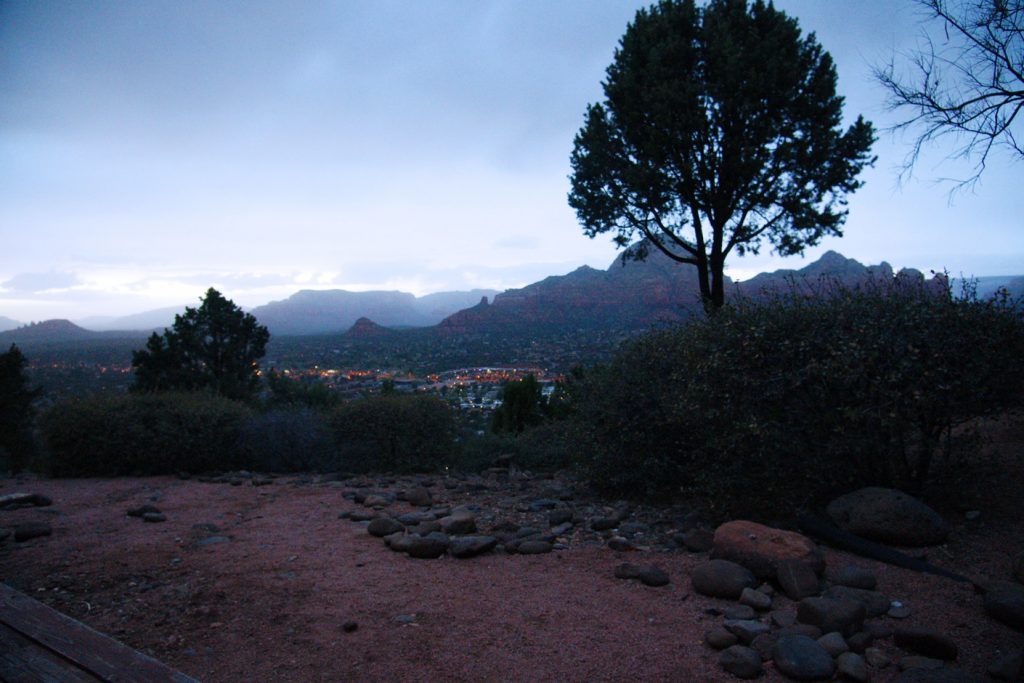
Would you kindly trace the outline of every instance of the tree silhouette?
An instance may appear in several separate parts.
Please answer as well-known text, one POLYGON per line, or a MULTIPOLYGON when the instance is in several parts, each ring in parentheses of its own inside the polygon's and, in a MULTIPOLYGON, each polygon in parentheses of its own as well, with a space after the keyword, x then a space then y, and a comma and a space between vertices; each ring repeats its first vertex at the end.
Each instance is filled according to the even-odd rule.
POLYGON ((29 382, 25 372, 27 361, 17 346, 12 344, 8 351, 0 354, 0 469, 10 469, 16 472, 26 467, 34 450, 32 435, 32 404, 40 391, 29 389, 29 382))
POLYGON ((611 232, 618 247, 626 247, 638 235, 643 241, 624 252, 624 258, 644 259, 653 247, 676 261, 697 267, 701 297, 709 312, 724 303, 724 265, 730 253, 757 253, 763 240, 768 240, 781 255, 797 254, 829 235, 839 236, 846 216, 845 195, 859 188, 858 173, 875 160, 868 155, 874 139, 873 127, 860 117, 844 132, 840 129, 843 99, 837 95, 834 63, 812 36, 802 37, 797 22, 759 0, 748 6, 745 0, 713 0, 700 9, 692 0, 667 0, 638 13, 623 35, 603 85, 605 102, 589 105, 584 125, 575 138, 569 201, 588 237, 611 232))
POLYGON ((165 329, 162 337, 154 332, 147 341, 146 349, 133 352, 132 364, 135 371, 134 391, 198 390, 207 389, 230 398, 242 399, 251 397, 259 386, 258 361, 264 354, 270 333, 250 314, 246 313, 211 287, 202 299, 198 309, 187 307, 183 315, 176 315, 172 329, 165 329))
POLYGON ((931 18, 942 23, 943 39, 938 43, 927 34, 923 34, 920 48, 906 56, 909 61, 909 73, 898 72, 895 61, 875 70, 876 79, 889 91, 889 110, 905 113, 907 118, 891 128, 896 131, 915 129, 920 131, 904 163, 903 177, 910 174, 925 145, 949 135, 959 142, 951 157, 974 160, 973 174, 956 185, 960 187, 976 183, 985 169, 990 152, 997 147, 1006 147, 1016 158, 1024 160, 1024 130, 1022 126, 1024 103, 1024 0, 974 0, 959 2, 944 0, 917 0, 931 18))

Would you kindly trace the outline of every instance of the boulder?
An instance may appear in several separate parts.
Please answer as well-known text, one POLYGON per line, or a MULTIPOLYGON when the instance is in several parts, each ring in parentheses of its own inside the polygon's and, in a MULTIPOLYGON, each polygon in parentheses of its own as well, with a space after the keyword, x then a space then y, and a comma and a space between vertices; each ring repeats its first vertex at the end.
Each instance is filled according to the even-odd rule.
POLYGON ((753 588, 758 584, 756 577, 745 567, 727 560, 713 559, 704 562, 695 567, 690 578, 695 591, 705 596, 733 599, 737 599, 741 596, 743 589, 748 587, 753 588))
POLYGON ((434 559, 438 558, 445 553, 451 543, 440 535, 432 535, 423 537, 413 536, 407 536, 408 540, 404 542, 405 550, 409 556, 418 559, 434 559))
POLYGON ((756 637, 770 632, 770 626, 762 622, 755 620, 728 620, 723 623, 724 628, 735 635, 742 644, 749 645, 756 637))
POLYGON ((403 492, 402 498, 411 505, 419 507, 430 507, 433 503, 433 499, 432 495, 428 489, 422 486, 415 486, 403 492))
POLYGON ((449 553, 454 557, 461 559, 475 557, 491 550, 497 545, 497 539, 492 536, 463 536, 451 540, 449 548, 449 553))
POLYGON ((708 645, 717 650, 721 650, 735 645, 738 641, 738 637, 726 629, 722 626, 716 626, 705 632, 705 641, 708 645))
POLYGON ((386 517, 379 517, 370 521, 367 527, 367 531, 370 535, 381 538, 396 533, 404 531, 404 526, 396 520, 386 517))
POLYGON ((766 611, 772 608, 772 597, 760 591, 750 588, 744 588, 739 599, 740 603, 759 611, 766 611))
POLYGON ((799 681, 814 680, 826 680, 831 678, 835 670, 835 664, 831 655, 815 640, 806 636, 798 635, 784 635, 779 638, 773 649, 773 659, 778 670, 786 676, 799 681))
POLYGON ((820 584, 818 576, 811 567, 801 561, 786 561, 778 564, 776 580, 785 595, 792 600, 798 601, 806 597, 814 596, 820 594, 820 584))
POLYGON ((873 540, 902 546, 917 547, 940 544, 946 540, 951 529, 938 513, 923 503, 901 491, 877 487, 867 487, 839 497, 827 505, 827 513, 836 524, 845 531, 873 540))
POLYGON ((741 679, 751 679, 760 676, 763 671, 761 655, 754 649, 741 645, 733 645, 724 650, 719 656, 719 663, 723 670, 741 679))
POLYGON ((1008 582, 995 582, 989 588, 984 600, 984 608, 991 617, 1007 625, 1019 630, 1024 630, 1024 585, 1008 582))
POLYGON ((477 528, 475 518, 471 513, 458 511, 448 516, 442 517, 439 521, 442 531, 447 534, 472 534, 476 532, 477 528))
POLYGON ((846 637, 851 636, 862 629, 865 617, 865 610, 864 605, 856 601, 818 597, 810 597, 799 601, 797 612, 797 620, 802 623, 816 626, 824 633, 836 631, 846 637))
POLYGON ((49 536, 53 533, 50 525, 44 522, 26 522, 14 525, 12 529, 15 542, 23 542, 40 537, 49 536))
POLYGON ((539 540, 527 540, 518 544, 515 551, 521 554, 526 555, 543 554, 551 552, 553 547, 550 542, 539 540))
POLYGON ((715 530, 711 558, 733 561, 746 567, 760 579, 776 578, 779 563, 793 561, 805 564, 817 574, 824 572, 825 565, 823 552, 808 538, 798 533, 774 528, 748 521, 738 520, 725 523, 715 530))

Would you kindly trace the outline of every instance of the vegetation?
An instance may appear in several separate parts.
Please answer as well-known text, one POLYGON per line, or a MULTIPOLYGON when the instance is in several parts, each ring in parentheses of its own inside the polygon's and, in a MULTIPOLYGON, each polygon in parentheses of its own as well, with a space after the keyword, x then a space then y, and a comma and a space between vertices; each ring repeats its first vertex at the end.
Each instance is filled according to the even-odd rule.
POLYGON ((29 382, 25 370, 27 361, 16 345, 12 345, 8 351, 0 354, 0 470, 20 471, 28 465, 35 451, 32 433, 32 424, 33 416, 32 405, 39 392, 29 388, 29 382))
POLYGON ((502 404, 494 411, 491 426, 491 430, 496 433, 506 432, 521 433, 526 427, 537 425, 543 420, 546 407, 546 401, 542 394, 542 389, 535 376, 530 374, 522 380, 508 382, 502 389, 501 398, 502 404))
POLYGON ((963 423, 1020 404, 1024 382, 1024 321, 1019 308, 1004 300, 981 301, 938 294, 923 285, 836 291, 820 296, 787 295, 763 305, 728 306, 712 319, 649 335, 628 346, 613 362, 593 373, 581 391, 576 413, 586 436, 580 465, 594 484, 607 493, 637 496, 671 496, 682 490, 724 505, 777 513, 780 505, 795 507, 816 502, 837 491, 869 484, 897 486, 918 492, 940 473, 955 473, 971 453, 964 442, 963 423))
POLYGON ((647 10, 640 10, 622 38, 603 85, 605 102, 590 105, 572 153, 572 188, 568 199, 588 237, 611 232, 617 245, 625 248, 638 234, 644 241, 624 253, 625 258, 643 259, 653 247, 678 262, 696 266, 702 300, 710 311, 724 304, 724 265, 732 251, 756 253, 765 239, 782 255, 798 254, 827 236, 839 235, 846 216, 845 196, 860 187, 859 172, 874 161, 868 154, 874 141, 873 126, 859 117, 844 133, 840 128, 843 99, 836 94, 836 73, 832 60, 811 35, 803 38, 796 21, 760 0, 712 0, 700 8, 693 0, 665 0, 647 10))
POLYGON ((337 464, 337 450, 324 413, 299 405, 286 407, 273 408, 265 412, 254 415, 241 426, 239 444, 242 466, 246 469, 265 472, 333 471, 337 464))
POLYGON ((924 146, 942 137, 953 137, 960 144, 954 156, 975 160, 974 173, 962 183, 971 184, 979 179, 992 148, 1003 147, 1018 159, 1024 159, 1024 143, 1020 118, 1024 103, 1024 0, 917 0, 931 18, 941 24, 943 32, 939 43, 924 34, 919 50, 909 55, 909 73, 899 72, 894 61, 875 71, 876 79, 888 90, 890 110, 906 113, 906 118, 895 126, 895 130, 916 129, 919 133, 904 166, 905 174, 911 171, 924 146))
POLYGON ((162 336, 152 333, 144 349, 133 353, 132 365, 135 371, 133 390, 141 392, 209 390, 227 398, 242 399, 253 397, 259 387, 258 360, 263 357, 270 333, 261 325, 252 317, 211 287, 202 299, 199 309, 188 307, 183 315, 176 315, 172 329, 165 330, 162 336))

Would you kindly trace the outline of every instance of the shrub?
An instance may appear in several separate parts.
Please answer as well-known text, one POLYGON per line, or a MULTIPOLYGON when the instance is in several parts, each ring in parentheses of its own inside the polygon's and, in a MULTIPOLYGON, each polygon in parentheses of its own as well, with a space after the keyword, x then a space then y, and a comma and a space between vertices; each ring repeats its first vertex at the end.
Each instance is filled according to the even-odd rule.
POLYGON ((252 412, 242 403, 205 393, 162 393, 90 398, 55 405, 41 417, 41 427, 48 449, 48 469, 53 476, 85 476, 174 473, 181 471, 195 472, 236 468, 242 463, 238 447, 240 429, 252 412))
POLYGON ((285 409, 275 409, 252 416, 241 428, 239 446, 246 468, 266 472, 326 471, 335 468, 337 458, 332 435, 323 414, 307 408, 292 407, 285 409))
POLYGON ((1024 325, 1019 308, 1004 300, 958 299, 925 287, 905 286, 831 291, 828 296, 783 295, 763 304, 728 307, 709 319, 645 336, 623 350, 608 366, 596 370, 580 392, 577 415, 588 437, 586 456, 579 462, 596 486, 608 492, 631 495, 670 495, 682 488, 737 506, 775 511, 780 503, 796 507, 814 502, 835 491, 869 483, 920 490, 942 467, 956 465, 958 425, 1020 403, 1024 378, 1024 325))
POLYGON ((578 439, 575 433, 575 423, 567 420, 543 422, 536 426, 527 428, 520 433, 502 432, 498 433, 488 432, 480 436, 474 435, 466 437, 453 464, 458 469, 469 472, 479 471, 494 465, 498 455, 511 454, 517 467, 533 471, 544 472, 556 471, 567 467, 573 462, 575 449, 578 439))
POLYGON ((339 406, 331 414, 331 428, 337 445, 340 469, 356 472, 381 471, 408 472, 426 472, 435 470, 452 463, 454 452, 455 420, 449 406, 441 399, 427 396, 388 394, 369 397, 339 406))

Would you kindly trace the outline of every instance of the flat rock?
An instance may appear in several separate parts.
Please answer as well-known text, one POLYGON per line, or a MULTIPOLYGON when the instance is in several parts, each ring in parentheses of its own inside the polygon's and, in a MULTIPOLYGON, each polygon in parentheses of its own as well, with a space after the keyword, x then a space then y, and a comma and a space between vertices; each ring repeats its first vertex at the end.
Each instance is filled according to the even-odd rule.
POLYGON ((779 638, 773 649, 773 660, 779 671, 788 677, 799 681, 812 680, 826 680, 831 678, 835 670, 835 663, 830 654, 815 640, 805 636, 797 635, 784 635, 779 638))
POLYGON ((955 642, 947 636, 935 630, 921 627, 908 627, 896 627, 894 634, 894 643, 899 647, 932 658, 949 661, 957 658, 958 648, 955 642))
POLYGON ((752 606, 741 604, 725 606, 722 611, 724 618, 731 620, 756 620, 757 614, 752 606))
POLYGON ((947 539, 950 530, 948 525, 938 513, 923 503, 901 491, 877 487, 867 487, 837 498, 827 505, 828 516, 843 530, 873 540, 902 546, 917 547, 941 544, 947 539))
POLYGON ((448 552, 454 557, 462 559, 474 557, 490 551, 497 545, 497 538, 490 536, 463 536, 451 540, 448 552))
POLYGON ((756 650, 742 645, 733 645, 722 651, 719 657, 719 663, 723 670, 741 679, 750 679, 758 677, 763 673, 762 658, 756 650))
POLYGON ((52 527, 48 524, 44 522, 26 522, 14 525, 11 528, 15 542, 23 542, 39 537, 50 536, 52 533, 52 527))
POLYGON ((1024 585, 1008 582, 995 582, 989 588, 984 600, 984 608, 991 617, 1015 629, 1024 630, 1024 585))
POLYGON ((554 547, 550 542, 537 540, 527 540, 518 544, 515 552, 525 555, 530 555, 550 553, 554 547))
POLYGON ((750 644, 757 636, 771 632, 768 624, 755 620, 727 620, 722 624, 725 629, 737 636, 740 642, 744 644, 750 644))
POLYGON ((17 492, 0 495, 0 509, 14 509, 22 507, 43 507, 52 505, 52 500, 48 497, 41 494, 17 492))
POLYGON ((797 621, 819 627, 823 633, 836 631, 847 637, 851 636, 862 629, 865 617, 865 607, 860 603, 855 601, 820 597, 810 597, 799 601, 797 612, 797 621))
POLYGON ((776 577, 778 565, 782 562, 789 561, 804 563, 817 574, 823 573, 825 566, 824 555, 813 541, 799 533, 777 529, 745 520, 736 520, 723 524, 715 530, 711 558, 730 560, 746 567, 760 579, 771 579, 776 577))
POLYGON ((160 523, 166 521, 166 517, 163 513, 159 512, 147 512, 142 515, 142 521, 149 523, 160 523))
POLYGON ((713 559, 701 563, 694 568, 691 577, 692 584, 695 591, 703 595, 737 600, 745 587, 755 588, 758 583, 756 578, 750 570, 729 560, 713 559))

